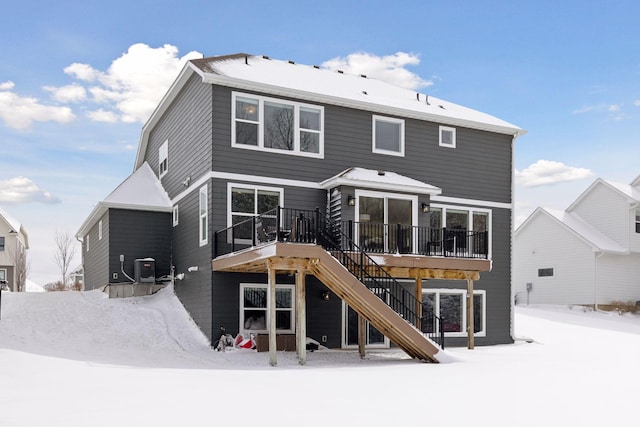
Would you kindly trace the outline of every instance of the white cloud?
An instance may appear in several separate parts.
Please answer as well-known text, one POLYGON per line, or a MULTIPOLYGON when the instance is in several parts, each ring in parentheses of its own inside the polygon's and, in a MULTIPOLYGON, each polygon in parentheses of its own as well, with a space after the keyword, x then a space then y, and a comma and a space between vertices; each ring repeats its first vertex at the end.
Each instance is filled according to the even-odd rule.
POLYGON ((516 184, 526 187, 533 187, 551 185, 562 182, 572 181, 587 178, 594 174, 591 170, 584 168, 578 168, 566 165, 560 162, 548 160, 540 160, 521 171, 515 170, 515 178, 516 184))
POLYGON ((118 120, 118 115, 111 111, 106 111, 103 109, 99 109, 94 111, 88 111, 86 114, 91 120, 99 122, 108 123, 116 123, 118 120))
POLYGON ((29 129, 34 122, 45 122, 52 121, 60 123, 68 123, 74 120, 75 116, 69 107, 43 105, 36 98, 28 97, 22 97, 12 92, 0 91, 0 117, 5 123, 9 127, 20 130, 24 130, 29 129))
POLYGON ((13 89, 15 85, 14 82, 10 81, 5 81, 7 82, 0 83, 0 90, 8 90, 13 89))
POLYGON ((13 204, 18 204, 34 202, 48 204, 53 204, 60 203, 60 199, 58 197, 54 196, 38 187, 31 179, 22 176, 0 181, 0 203, 13 204))
POLYGON ((378 56, 363 52, 351 53, 345 57, 337 57, 329 60, 322 63, 322 67, 334 70, 341 70, 347 73, 354 74, 364 74, 370 77, 385 81, 392 84, 409 89, 416 89, 424 87, 431 86, 434 82, 425 80, 416 74, 406 69, 407 66, 418 65, 420 61, 417 55, 403 52, 398 52, 392 55, 382 56, 378 56))
POLYGON ((77 84, 73 84, 69 85, 60 87, 44 86, 43 89, 52 93, 53 98, 57 101, 64 103, 71 103, 78 102, 82 101, 86 99, 86 92, 85 88, 77 84))
POLYGON ((634 102, 634 106, 640 107, 640 100, 635 100, 634 102))
POLYGON ((87 88, 91 96, 90 101, 104 105, 106 107, 88 115, 92 120, 113 122, 113 118, 117 115, 118 119, 123 122, 144 122, 149 117, 184 65, 187 60, 202 57, 199 52, 190 52, 182 57, 178 57, 178 49, 174 46, 167 44, 158 48, 152 48, 145 44, 139 43, 133 45, 121 56, 113 61, 107 71, 102 71, 95 69, 88 64, 74 63, 64 69, 66 73, 83 82, 94 84, 87 88), (107 114, 106 108, 112 109, 111 114, 107 114))

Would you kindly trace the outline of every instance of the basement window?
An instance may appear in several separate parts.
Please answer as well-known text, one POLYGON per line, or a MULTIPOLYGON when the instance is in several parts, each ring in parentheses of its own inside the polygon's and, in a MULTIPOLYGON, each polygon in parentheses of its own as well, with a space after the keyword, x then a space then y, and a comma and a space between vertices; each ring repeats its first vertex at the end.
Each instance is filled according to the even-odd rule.
MULTIPOLYGON (((240 307, 240 331, 253 334, 264 333, 268 331, 269 320, 267 290, 267 284, 241 284, 240 307)), ((291 333, 295 332, 294 308, 294 285, 276 285, 276 331, 282 333, 291 333)))

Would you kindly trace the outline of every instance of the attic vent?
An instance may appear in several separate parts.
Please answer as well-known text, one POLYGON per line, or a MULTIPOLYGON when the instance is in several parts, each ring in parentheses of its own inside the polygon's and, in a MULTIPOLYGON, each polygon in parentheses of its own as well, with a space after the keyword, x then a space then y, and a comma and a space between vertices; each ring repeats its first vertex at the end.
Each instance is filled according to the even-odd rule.
POLYGON ((264 58, 262 59, 266 59, 269 60, 271 58, 269 56, 265 55, 261 56, 264 58))
POLYGON ((343 74, 343 71, 341 70, 337 70, 338 73, 343 74))
POLYGON ((291 60, 289 60, 288 63, 291 64, 295 64, 295 62, 291 60))
POLYGON ((378 170, 377 174, 380 176, 385 176, 385 171, 379 170, 378 170))

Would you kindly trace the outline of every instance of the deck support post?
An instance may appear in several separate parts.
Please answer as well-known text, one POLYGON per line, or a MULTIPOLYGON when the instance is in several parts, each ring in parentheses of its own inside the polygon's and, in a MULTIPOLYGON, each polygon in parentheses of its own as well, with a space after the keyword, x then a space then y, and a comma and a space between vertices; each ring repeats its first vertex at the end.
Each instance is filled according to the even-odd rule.
POLYGON ((305 273, 303 269, 298 269, 296 273, 296 281, 295 285, 296 293, 296 347, 299 364, 303 366, 306 362, 306 318, 305 273))
POLYGON ((415 311, 417 319, 416 320, 416 327, 420 330, 422 330, 422 291, 423 285, 422 280, 423 280, 421 276, 417 276, 415 283, 415 290, 416 304, 415 311))
POLYGON ((268 266, 268 282, 267 293, 269 317, 268 316, 269 340, 270 366, 277 366, 277 357, 276 320, 276 271, 269 261, 268 266))
POLYGON ((474 349, 474 332, 475 328, 474 315, 474 304, 473 291, 474 287, 473 284, 473 280, 469 279, 467 281, 467 325, 468 347, 470 350, 474 349))
POLYGON ((361 359, 364 359, 365 355, 366 333, 366 319, 358 313, 358 348, 359 354, 361 359))

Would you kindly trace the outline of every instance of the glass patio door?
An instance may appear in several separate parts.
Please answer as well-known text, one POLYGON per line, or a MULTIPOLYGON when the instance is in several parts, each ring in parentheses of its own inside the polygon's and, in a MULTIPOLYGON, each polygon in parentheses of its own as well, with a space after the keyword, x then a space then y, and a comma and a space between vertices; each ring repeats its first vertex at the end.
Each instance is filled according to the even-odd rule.
POLYGON ((413 249, 413 227, 415 214, 414 209, 414 198, 364 192, 358 196, 358 214, 357 218, 358 226, 358 243, 366 252, 383 253, 393 253, 397 251, 401 253, 411 253, 413 249))
MULTIPOLYGON (((358 314, 344 302, 345 331, 344 329, 344 347, 354 347, 358 345, 358 314)), ((384 348, 389 347, 389 340, 378 330, 367 321, 365 323, 365 332, 366 340, 365 345, 368 347, 373 347, 384 348)))

